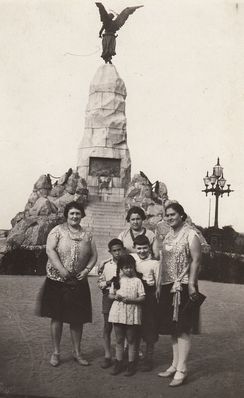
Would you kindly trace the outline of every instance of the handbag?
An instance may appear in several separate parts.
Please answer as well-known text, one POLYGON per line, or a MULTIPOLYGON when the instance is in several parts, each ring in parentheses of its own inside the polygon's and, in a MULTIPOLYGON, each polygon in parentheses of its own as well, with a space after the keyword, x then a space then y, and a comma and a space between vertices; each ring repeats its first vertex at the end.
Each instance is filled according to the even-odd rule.
POLYGON ((205 300, 206 298, 207 297, 203 294, 199 292, 198 292, 192 297, 194 298, 189 298, 189 299, 182 310, 182 313, 185 314, 190 312, 195 309, 199 308, 205 300))

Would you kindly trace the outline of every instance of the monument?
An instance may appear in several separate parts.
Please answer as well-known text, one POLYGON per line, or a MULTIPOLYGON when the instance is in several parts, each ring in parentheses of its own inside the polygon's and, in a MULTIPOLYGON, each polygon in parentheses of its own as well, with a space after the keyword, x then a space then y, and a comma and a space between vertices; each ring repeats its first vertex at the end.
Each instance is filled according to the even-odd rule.
POLYGON ((90 210, 91 223, 101 248, 105 238, 106 242, 113 237, 118 236, 118 230, 124 222, 124 214, 129 207, 136 205, 141 207, 146 211, 148 227, 154 230, 157 224, 164 217, 164 203, 168 198, 165 184, 157 181, 153 185, 142 171, 131 179, 131 160, 127 141, 126 98, 127 94, 125 84, 112 62, 112 58, 115 54, 116 31, 123 25, 129 16, 139 7, 127 7, 116 18, 107 12, 101 3, 97 3, 103 24, 100 34, 102 38, 104 65, 99 66, 90 84, 83 136, 78 149, 77 170, 68 169, 60 178, 56 179, 49 174, 40 176, 35 184, 24 209, 17 214, 11 221, 12 227, 6 239, 0 244, 0 256, 7 267, 12 265, 16 268, 21 267, 28 256, 30 267, 36 266, 36 272, 43 272, 46 260, 45 245, 48 233, 56 225, 64 221, 63 214, 64 207, 68 202, 75 200, 80 202, 90 210), (114 212, 123 216, 115 219, 116 225, 112 226, 114 212), (41 270, 38 262, 41 257, 41 270), (91 203, 97 203, 94 208, 91 203), (100 220, 102 214, 105 218, 100 220))
POLYGON ((86 180, 90 196, 98 196, 103 200, 107 200, 115 202, 123 200, 127 188, 131 177, 131 162, 130 155, 127 143, 127 135, 125 109, 126 89, 124 82, 120 77, 114 65, 107 64, 99 67, 90 85, 88 105, 86 110, 84 134, 78 150, 78 161, 77 170, 80 176, 86 180))

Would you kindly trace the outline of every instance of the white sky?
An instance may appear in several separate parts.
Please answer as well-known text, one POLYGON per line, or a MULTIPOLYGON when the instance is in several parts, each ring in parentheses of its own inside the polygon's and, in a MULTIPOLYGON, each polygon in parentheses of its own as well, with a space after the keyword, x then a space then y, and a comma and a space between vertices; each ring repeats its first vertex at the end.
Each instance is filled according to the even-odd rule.
MULTIPOLYGON (((211 172, 219 155, 225 177, 235 191, 229 198, 225 195, 220 201, 219 225, 233 225, 236 230, 244 232, 244 185, 242 153, 244 146, 243 126, 244 122, 244 2, 204 0, 141 0, 105 0, 104 5, 119 12, 126 6, 144 4, 144 8, 136 11, 118 33, 117 52, 114 63, 127 88, 128 95, 126 105, 128 142, 132 159, 132 175, 142 169, 153 182, 158 179, 166 183, 170 198, 179 200, 196 223, 207 227, 209 199, 201 191, 207 169, 211 172)), ((101 63, 101 42, 98 36, 100 25, 98 10, 93 1, 85 0, 0 0, 0 152, 1 172, 0 197, 1 215, 0 228, 10 228, 10 220, 19 211, 23 210, 35 182, 41 174, 61 175, 70 167, 76 168, 78 146, 82 136, 90 82, 101 63)), ((214 199, 212 199, 212 215, 214 215, 214 199)))

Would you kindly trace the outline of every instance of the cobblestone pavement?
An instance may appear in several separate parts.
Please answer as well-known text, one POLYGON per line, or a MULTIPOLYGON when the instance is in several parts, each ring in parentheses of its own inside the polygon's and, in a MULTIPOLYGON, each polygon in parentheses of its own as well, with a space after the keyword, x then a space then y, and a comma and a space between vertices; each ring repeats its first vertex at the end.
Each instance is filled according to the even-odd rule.
POLYGON ((223 398, 244 397, 244 313, 243 309, 244 285, 236 285, 207 282, 200 281, 200 290, 208 296, 202 307, 202 334, 193 338, 193 345, 189 363, 190 374, 186 384, 173 390, 168 387, 168 380, 163 380, 156 376, 158 372, 166 368, 171 359, 170 341, 169 337, 161 337, 155 349, 155 366, 153 371, 148 373, 137 372, 135 376, 127 379, 124 375, 110 376, 109 370, 102 370, 100 365, 103 358, 102 333, 101 295, 96 286, 96 277, 90 277, 89 282, 91 287, 93 304, 93 323, 84 327, 83 352, 91 362, 91 367, 80 367, 72 360, 70 340, 68 326, 65 324, 62 343, 62 364, 57 368, 52 368, 49 364, 51 349, 49 333, 49 320, 36 317, 34 311, 37 293, 44 281, 44 277, 30 276, 0 276, 0 308, 1 312, 0 333, 0 396, 13 397, 28 397, 35 396, 68 398, 121 398, 159 398, 163 397, 172 398, 181 396, 185 398, 204 398, 208 397, 223 398))

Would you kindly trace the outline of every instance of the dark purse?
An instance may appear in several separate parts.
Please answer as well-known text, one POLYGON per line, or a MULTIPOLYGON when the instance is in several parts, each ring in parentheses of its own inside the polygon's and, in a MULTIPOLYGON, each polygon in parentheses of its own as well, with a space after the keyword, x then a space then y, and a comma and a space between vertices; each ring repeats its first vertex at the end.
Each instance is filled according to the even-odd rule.
POLYGON ((182 310, 182 313, 185 314, 191 312, 196 309, 200 307, 204 301, 205 301, 206 297, 205 295, 199 292, 198 292, 192 297, 194 298, 189 298, 189 299, 182 310))

